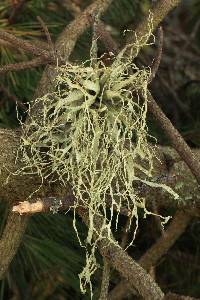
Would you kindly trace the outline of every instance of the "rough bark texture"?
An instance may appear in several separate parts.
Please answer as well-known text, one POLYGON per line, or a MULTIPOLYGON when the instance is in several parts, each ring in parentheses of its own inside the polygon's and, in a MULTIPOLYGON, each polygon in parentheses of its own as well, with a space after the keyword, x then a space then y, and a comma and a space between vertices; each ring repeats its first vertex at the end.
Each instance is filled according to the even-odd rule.
POLYGON ((184 140, 183 138, 178 131, 174 127, 169 119, 168 119, 160 108, 155 101, 149 91, 148 96, 149 101, 148 104, 148 108, 149 110, 153 115, 165 133, 169 138, 173 146, 187 164, 193 174, 196 178, 197 181, 200 185, 200 162, 198 158, 194 155, 190 148, 184 140))
MULTIPOLYGON (((180 200, 176 201, 165 192, 157 189, 152 189, 144 191, 146 198, 147 204, 151 204, 153 199, 159 205, 175 207, 187 209, 193 209, 192 213, 195 215, 200 215, 200 191, 197 183, 186 164, 179 158, 175 150, 169 147, 159 147, 157 150, 157 156, 160 160, 155 161, 154 170, 154 176, 157 178, 166 176, 166 181, 164 178, 164 182, 175 189, 180 196, 180 200), (165 159, 165 155, 174 162, 169 171, 165 159)), ((19 160, 16 163, 16 155, 19 145, 20 131, 15 131, 4 129, 0 129, 0 168, 1 172, 0 181, 0 198, 9 202, 16 202, 23 201, 39 188, 41 184, 41 179, 37 176, 16 176, 12 174, 22 166, 19 160)), ((51 185, 47 182, 45 182, 34 196, 34 198, 44 198, 50 196, 62 197, 69 193, 70 196, 70 190, 65 190, 57 184, 51 185)), ((194 154, 198 159, 200 156, 200 151, 195 149, 194 154)))
MULTIPOLYGON (((16 131, 4 129, 0 129, 0 170, 1 174, 0 179, 0 199, 9 202, 9 203, 14 202, 23 201, 39 188, 41 184, 41 180, 38 176, 26 175, 22 176, 18 175, 13 175, 22 165, 19 159, 16 163, 16 157, 20 139, 20 131, 16 131)), ((57 190, 58 186, 48 185, 48 183, 42 186, 40 190, 33 196, 35 197, 39 196, 43 197, 46 195, 62 194, 61 187, 57 190)))
MULTIPOLYGON (((161 1, 157 1, 151 10, 152 24, 152 26, 153 32, 173 8, 174 9, 181 1, 182 0, 159 0, 161 1)), ((149 30, 149 12, 145 18, 144 18, 142 22, 140 22, 136 29, 132 32, 134 33, 132 35, 131 32, 127 39, 128 43, 133 43, 135 40, 136 35, 138 39, 142 38, 142 40, 148 39, 149 38, 144 38, 149 30)))
POLYGON ((17 215, 11 212, 10 212, 8 216, 7 223, 0 241, 0 279, 2 279, 10 264, 13 258, 16 253, 20 243, 23 235, 26 228, 27 221, 27 217, 17 215))
MULTIPOLYGON (((149 248, 145 254, 141 257, 138 263, 148 272, 151 267, 156 265, 159 261, 168 251, 173 245, 180 236, 185 230, 191 219, 191 216, 182 211, 178 211, 167 229, 164 233, 156 242, 153 246, 149 248)), ((109 300, 121 300, 130 295, 131 295, 131 291, 128 282, 124 280, 122 280, 111 292, 109 295, 109 300)))
MULTIPOLYGON (((109 239, 109 233, 104 230, 104 236, 106 237, 99 242, 98 247, 102 256, 107 258, 114 268, 119 271, 122 276, 126 279, 130 287, 137 290, 142 297, 147 300, 162 300, 164 296, 163 292, 161 290, 151 276, 118 245, 110 242, 109 239)), ((88 216, 86 211, 78 208, 78 213, 82 218, 85 224, 88 225, 88 216)), ((97 233, 101 231, 101 225, 102 223, 101 218, 97 217, 94 220, 94 226, 97 233)))

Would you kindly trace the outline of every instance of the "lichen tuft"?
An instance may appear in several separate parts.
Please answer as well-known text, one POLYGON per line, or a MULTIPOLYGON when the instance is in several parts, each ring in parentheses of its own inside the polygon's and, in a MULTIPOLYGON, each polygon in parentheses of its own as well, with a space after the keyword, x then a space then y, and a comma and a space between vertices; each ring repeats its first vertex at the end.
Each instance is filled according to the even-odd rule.
MULTIPOLYGON (((92 292, 92 287, 90 278, 97 268, 95 253, 98 239, 102 239, 105 227, 110 234, 110 240, 112 244, 111 223, 114 217, 114 209, 119 215, 120 207, 125 207, 129 209, 130 226, 133 219, 138 225, 138 209, 143 207, 145 214, 150 214, 145 207, 145 199, 141 198, 137 191, 137 184, 140 183, 153 187, 163 188, 176 197, 177 195, 168 187, 154 182, 152 177, 154 150, 148 143, 148 133, 146 121, 147 111, 147 90, 148 80, 151 72, 150 68, 139 68, 134 64, 130 52, 128 57, 123 50, 117 56, 112 64, 107 66, 99 59, 92 59, 80 65, 67 64, 57 67, 57 76, 55 80, 56 91, 36 100, 35 105, 39 102, 43 104, 40 118, 30 117, 30 123, 22 125, 23 132, 19 152, 24 164, 23 173, 37 173, 44 182, 47 178, 51 182, 58 181, 64 186, 70 183, 77 201, 74 211, 79 203, 88 210, 89 222, 88 233, 86 243, 79 241, 86 249, 86 266, 80 275, 81 290, 84 294, 88 283, 92 292), (98 235, 94 227, 94 215, 100 215, 104 221, 98 238, 94 240, 94 235, 98 235)), ((128 45, 135 53, 140 44, 128 45)), ((74 218, 74 226, 77 234, 76 223, 74 218)), ((118 215, 115 220, 117 228, 118 215)))

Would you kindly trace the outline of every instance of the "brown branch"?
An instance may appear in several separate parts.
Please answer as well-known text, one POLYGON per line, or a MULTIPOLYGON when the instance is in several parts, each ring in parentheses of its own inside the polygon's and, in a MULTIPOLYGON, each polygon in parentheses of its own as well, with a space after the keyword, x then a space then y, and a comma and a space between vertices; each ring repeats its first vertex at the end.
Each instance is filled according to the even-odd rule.
POLYGON ((90 22, 89 21, 88 16, 92 15, 97 11, 99 10, 99 16, 106 10, 112 1, 113 0, 97 0, 89 6, 71 22, 59 37, 57 42, 56 44, 56 48, 60 53, 61 57, 65 58, 65 60, 67 60, 73 50, 79 36, 90 26, 90 22))
MULTIPOLYGON (((47 51, 49 51, 49 45, 45 42, 44 41, 35 39, 35 40, 32 41, 32 44, 39 48, 43 49, 47 51)), ((15 48, 17 47, 13 44, 2 39, 0 39, 0 47, 8 47, 13 49, 11 50, 20 51, 22 50, 19 48, 15 48)))
POLYGON ((8 89, 4 86, 1 83, 0 86, 0 91, 3 92, 6 97, 13 102, 24 111, 28 110, 27 109, 23 102, 19 101, 16 96, 12 95, 8 89))
POLYGON ((74 17, 81 13, 81 9, 79 5, 73 1, 71 0, 61 0, 61 3, 74 17))
MULTIPOLYGON (((114 268, 127 280, 130 287, 137 290, 142 297, 147 300, 159 300, 163 299, 164 295, 163 293, 148 273, 125 252, 121 247, 116 244, 116 241, 112 244, 109 239, 110 233, 105 229, 103 233, 105 238, 100 241, 98 245, 100 252, 102 256, 107 258, 114 268)), ((85 224, 88 226, 88 214, 84 209, 78 208, 77 211, 82 218, 85 224)), ((94 226, 96 233, 100 232, 102 222, 101 218, 95 216, 94 221, 94 226)), ((112 237, 112 238, 114 242, 114 238, 112 237)))
POLYGON ((49 47, 49 51, 54 51, 54 47, 49 31, 47 26, 44 22, 40 16, 37 16, 37 20, 38 20, 46 36, 48 43, 49 47))
MULTIPOLYGON (((152 33, 168 14, 173 9, 182 1, 180 0, 158 0, 152 8, 151 10, 152 28, 152 33)), ((131 33, 128 35, 127 42, 129 44, 131 44, 135 42, 137 37, 138 40, 143 40, 141 41, 145 43, 148 41, 149 37, 150 36, 146 34, 149 32, 149 11, 144 18, 142 22, 140 22, 136 29, 131 33)))
MULTIPOLYGON (((164 256, 173 245, 180 236, 183 233, 190 222, 191 216, 184 212, 178 211, 170 224, 167 229, 155 244, 152 245, 143 256, 139 259, 139 263, 144 269, 149 271, 151 267, 156 265, 160 259, 164 256)), ((109 297, 110 300, 120 300, 127 296, 127 294, 132 294, 129 288, 129 284, 124 280, 123 280, 110 292, 109 297)))
MULTIPOLYGON (((99 244, 100 248, 100 251, 105 258, 110 261, 119 272, 126 278, 133 289, 135 285, 135 287, 143 296, 146 295, 146 299, 161 299, 162 292, 160 290, 148 274, 147 275, 141 267, 135 262, 118 246, 114 244, 111 244, 109 240, 104 240, 99 244), (148 298, 148 294, 152 298, 148 298)), ((28 213, 34 213, 52 209, 53 212, 57 212, 61 206, 65 205, 65 208, 68 208, 74 204, 74 198, 67 198, 60 200, 53 198, 39 199, 34 203, 30 203, 26 201, 22 202, 18 205, 13 207, 13 211, 21 214, 28 213)), ((102 294, 101 292, 102 299, 105 299, 105 295, 108 288, 108 284, 109 278, 108 274, 109 272, 109 268, 107 264, 106 267, 104 277, 102 284, 102 294)), ((77 210, 83 219, 86 224, 88 223, 87 214, 83 208, 80 206, 77 210)), ((96 217, 96 227, 97 233, 100 229, 101 219, 96 217)), ((105 234, 108 234, 105 229, 105 234)))
POLYGON ((56 212, 68 209, 74 204, 75 199, 73 196, 69 195, 60 199, 56 197, 37 198, 34 202, 31 203, 28 201, 19 202, 17 205, 13 206, 13 207, 12 211, 21 215, 25 215, 23 214, 29 215, 37 213, 51 212, 56 213, 56 212))
MULTIPOLYGON (((44 198, 36 198, 34 202, 24 201, 18 203, 14 206, 13 207, 12 211, 20 214, 21 215, 25 214, 27 215, 31 215, 37 213, 43 213, 51 211, 54 206, 57 205, 57 209, 58 208, 56 212, 65 210, 72 206, 75 200, 74 196, 72 195, 68 195, 62 198, 54 197, 53 196, 44 198)), ((126 207, 121 207, 119 212, 116 205, 114 205, 113 209, 120 213, 122 215, 128 216, 129 215, 129 211, 126 207)), ((107 206, 109 207, 113 204, 109 201, 107 201, 107 206)))
POLYGON ((155 77, 157 72, 160 65, 162 55, 163 41, 163 30, 161 26, 158 31, 158 44, 157 55, 156 55, 154 63, 151 70, 151 74, 149 79, 149 83, 151 83, 151 82, 154 78, 155 77))
POLYGON ((7 223, 3 232, 3 234, 0 241, 0 279, 2 279, 10 264, 13 258, 16 253, 23 235, 26 227, 27 221, 27 217, 25 216, 21 216, 14 214, 10 211, 7 221, 7 223))
POLYGON ((38 47, 37 47, 33 44, 27 41, 20 39, 9 33, 2 30, 0 30, 0 39, 1 39, 12 44, 13 46, 14 44, 16 48, 19 48, 24 50, 36 56, 41 56, 49 60, 51 59, 52 61, 52 56, 50 52, 38 47))
MULTIPOLYGON (((145 191, 141 196, 146 198, 146 204, 150 207, 153 200, 160 207, 170 207, 187 210, 187 211, 196 216, 200 216, 200 191, 197 183, 187 166, 180 158, 176 151, 169 147, 157 147, 156 156, 159 159, 154 161, 154 177, 156 181, 157 176, 170 178, 163 182, 173 188, 180 196, 180 201, 176 201, 166 193, 162 193, 159 189, 141 189, 145 191), (165 156, 166 155, 175 162, 168 172, 165 156)), ((59 185, 59 183, 51 186, 45 181, 41 187, 41 178, 36 175, 25 176, 13 176, 12 173, 14 173, 22 167, 23 167, 19 159, 16 164, 16 154, 19 147, 20 137, 20 131, 15 131, 4 129, 0 129, 0 168, 1 172, 0 181, 0 198, 8 201, 12 200, 16 203, 30 196, 31 193, 37 191, 33 198, 42 198, 50 196, 55 196, 60 199, 63 198, 68 192, 68 195, 73 195, 70 187, 64 194, 59 185), (9 175, 9 181, 7 179, 9 175)), ((193 154, 200 160, 200 150, 194 150, 193 154)), ((125 210, 120 211, 121 214, 127 215, 128 212, 126 208, 125 210)), ((109 198, 108 200, 108 206, 109 204, 109 198)))
POLYGON ((167 293, 164 298, 163 300, 200 300, 200 298, 195 298, 187 296, 180 295, 173 293, 167 293))
POLYGON ((4 65, 0 67, 0 74, 4 74, 10 71, 19 71, 21 70, 34 68, 43 65, 45 65, 51 62, 53 60, 51 59, 47 59, 42 57, 38 57, 33 59, 32 60, 18 63, 4 65))
MULTIPOLYGON (((56 51, 57 49, 57 54, 62 61, 67 61, 73 50, 78 39, 90 25, 88 18, 88 16, 92 14, 99 9, 99 15, 103 14, 103 13, 108 7, 113 0, 97 0, 89 6, 70 23, 60 35, 57 40, 55 46, 56 51)), ((51 82, 49 79, 49 72, 53 79, 56 75, 56 70, 47 68, 44 73, 39 83, 34 96, 34 99, 41 97, 48 92, 52 91, 53 87, 51 82)), ((40 110, 40 104, 35 105, 31 113, 34 118, 34 114, 38 114, 40 110)))
MULTIPOLYGON (((103 42, 105 46, 108 51, 113 53, 114 54, 118 53, 117 52, 118 47, 117 44, 110 34, 106 29, 106 25, 102 21, 98 20, 98 24, 96 24, 96 30, 97 38, 100 38, 103 42)), ((66 1, 62 1, 63 6, 65 6, 72 14, 75 17, 82 12, 81 11, 79 4, 78 6, 75 2, 74 2, 70 0, 64 0, 66 1)), ((94 15, 90 15, 89 14, 88 19, 91 25, 95 24, 94 23, 94 15)))
POLYGON ((110 277, 110 264, 108 259, 104 257, 103 258, 103 264, 104 262, 103 271, 102 277, 101 290, 99 300, 107 300, 108 298, 108 293, 110 277))
POLYGON ((194 154, 183 138, 178 131, 172 124, 171 122, 166 116, 156 102, 152 96, 150 92, 148 92, 148 108, 160 126, 164 131, 173 146, 188 166, 195 177, 199 185, 200 183, 200 163, 198 158, 196 158, 194 154))

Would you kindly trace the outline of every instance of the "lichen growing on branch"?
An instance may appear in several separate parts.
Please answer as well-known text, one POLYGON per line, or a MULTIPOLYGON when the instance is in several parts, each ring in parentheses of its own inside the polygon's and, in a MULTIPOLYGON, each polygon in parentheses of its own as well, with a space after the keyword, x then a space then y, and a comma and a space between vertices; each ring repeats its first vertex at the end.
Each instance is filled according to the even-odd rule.
MULTIPOLYGON (((152 176, 154 152, 153 146, 148 145, 148 133, 146 121, 147 109, 147 87, 150 74, 150 68, 139 69, 133 61, 132 53, 137 53, 137 48, 141 47, 138 40, 136 44, 126 46, 130 48, 128 57, 123 49, 113 60, 112 64, 106 65, 94 55, 97 42, 93 42, 91 53, 91 60, 79 65, 66 64, 57 68, 57 75, 55 79, 56 91, 36 100, 35 104, 42 102, 42 109, 37 119, 30 116, 29 124, 22 124, 23 131, 19 153, 25 167, 20 172, 40 174, 42 180, 59 181, 64 187, 70 183, 77 201, 74 207, 74 212, 79 204, 88 210, 89 222, 87 239, 85 243, 79 241, 86 249, 86 266, 80 275, 81 289, 85 293, 87 284, 92 288, 90 277, 95 271, 97 267, 95 252, 99 240, 104 238, 104 230, 110 234, 110 240, 112 244, 111 223, 114 219, 117 227, 119 210, 122 206, 129 209, 130 226, 133 219, 138 227, 138 209, 143 207, 145 215, 149 213, 145 207, 145 199, 140 197, 137 191, 138 183, 165 189, 176 198, 177 194, 164 184, 155 183, 152 176), (101 232, 96 232, 94 226, 94 219, 95 215, 103 217, 101 232), (117 209, 118 215, 114 214, 114 208, 117 209)), ((74 226, 76 231, 76 221, 74 217, 74 226)))

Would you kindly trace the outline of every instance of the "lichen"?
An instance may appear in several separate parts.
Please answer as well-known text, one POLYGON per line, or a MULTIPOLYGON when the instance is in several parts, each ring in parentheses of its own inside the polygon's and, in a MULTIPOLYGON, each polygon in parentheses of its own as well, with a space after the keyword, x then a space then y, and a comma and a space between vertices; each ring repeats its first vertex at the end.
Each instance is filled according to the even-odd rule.
MULTIPOLYGON (((64 187, 70 183, 77 201, 73 208, 75 212, 79 204, 87 208, 89 219, 88 234, 85 243, 79 239, 82 246, 86 248, 86 266, 80 275, 81 290, 84 294, 88 283, 92 294, 91 275, 95 272, 97 265, 95 256, 98 240, 103 239, 104 228, 110 235, 110 242, 113 243, 111 231, 111 224, 115 218, 116 229, 121 206, 129 209, 130 227, 132 221, 136 221, 136 230, 138 225, 138 209, 143 207, 145 215, 149 214, 145 206, 145 199, 140 197, 137 191, 137 185, 141 183, 156 188, 162 188, 176 198, 177 194, 164 184, 154 182, 152 175, 154 152, 154 147, 147 142, 149 136, 146 121, 148 100, 147 95, 148 80, 151 73, 150 68, 138 68, 134 62, 131 53, 136 53, 140 46, 138 39, 136 44, 126 46, 130 49, 129 56, 125 56, 125 50, 121 51, 110 65, 105 65, 102 61, 91 56, 91 60, 78 65, 67 63, 62 66, 57 67, 57 76, 55 80, 56 90, 36 100, 34 105, 42 102, 42 112, 38 119, 30 115, 29 124, 22 124, 23 133, 21 139, 21 144, 19 152, 25 167, 19 172, 39 174, 42 182, 46 180, 50 182, 59 181, 64 187), (103 222, 101 232, 97 233, 94 227, 94 215, 103 217, 103 222), (117 217, 113 213, 117 207, 117 217)), ((74 213, 74 227, 77 233, 76 222, 76 214, 74 213)), ((91 54, 96 46, 94 41, 91 54)), ((150 27, 149 37, 152 31, 150 27)))

